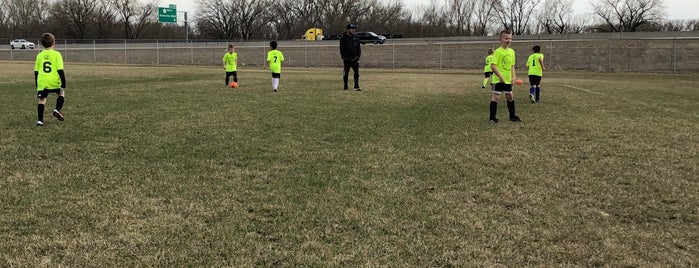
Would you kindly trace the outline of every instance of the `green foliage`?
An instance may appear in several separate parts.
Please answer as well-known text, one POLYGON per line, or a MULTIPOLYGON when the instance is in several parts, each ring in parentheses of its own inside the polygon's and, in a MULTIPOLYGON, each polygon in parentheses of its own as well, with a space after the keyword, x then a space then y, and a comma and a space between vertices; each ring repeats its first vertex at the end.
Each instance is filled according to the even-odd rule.
MULTIPOLYGON (((36 112, 31 63, 0 63, 4 72, 0 156, 0 266, 167 266, 174 267, 265 266, 419 266, 459 267, 488 266, 692 266, 699 262, 699 203, 697 173, 699 98, 695 88, 698 75, 569 73, 547 73, 543 81, 542 104, 526 103, 527 86, 516 89, 517 110, 524 123, 487 124, 490 93, 480 88, 481 72, 362 69, 362 92, 342 91, 340 69, 284 69, 279 93, 272 92, 269 72, 242 68, 239 72, 239 89, 224 88, 224 72, 218 68, 67 65, 68 86, 64 112, 67 121, 47 120, 45 127, 34 127, 36 112)), ((507 119, 504 101, 499 108, 499 118, 507 119)), ((50 112, 56 100, 52 94, 46 109, 50 112)))

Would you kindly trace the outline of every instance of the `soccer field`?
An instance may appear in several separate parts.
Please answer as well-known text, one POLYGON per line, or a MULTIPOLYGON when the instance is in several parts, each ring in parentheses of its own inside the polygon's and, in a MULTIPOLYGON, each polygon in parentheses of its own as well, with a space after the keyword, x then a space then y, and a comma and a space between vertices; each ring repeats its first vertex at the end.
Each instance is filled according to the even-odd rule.
POLYGON ((362 69, 362 92, 342 91, 341 69, 283 69, 279 93, 272 92, 269 72, 262 69, 239 69, 239 89, 225 88, 222 67, 174 67, 66 65, 67 89, 63 123, 50 116, 57 96, 49 96, 45 126, 36 128, 36 102, 32 63, 0 62, 3 95, 0 154, 0 267, 115 267, 148 266, 183 267, 259 266, 440 267, 506 266, 658 266, 683 267, 699 265, 699 142, 699 93, 696 86, 697 74, 655 74, 548 72, 542 82, 542 103, 531 105, 527 100, 528 86, 517 87, 515 93, 520 123, 508 122, 504 97, 499 106, 499 125, 488 124, 489 92, 480 88, 481 71, 362 69))

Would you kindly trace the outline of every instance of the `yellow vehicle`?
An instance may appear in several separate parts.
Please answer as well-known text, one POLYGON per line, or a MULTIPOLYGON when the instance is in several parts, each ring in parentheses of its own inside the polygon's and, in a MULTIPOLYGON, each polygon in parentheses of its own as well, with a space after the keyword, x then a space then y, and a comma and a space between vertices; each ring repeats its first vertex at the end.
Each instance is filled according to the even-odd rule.
POLYGON ((322 40, 323 40, 324 36, 323 34, 323 30, 320 28, 311 28, 307 30, 306 30, 305 34, 301 38, 309 41, 322 40))

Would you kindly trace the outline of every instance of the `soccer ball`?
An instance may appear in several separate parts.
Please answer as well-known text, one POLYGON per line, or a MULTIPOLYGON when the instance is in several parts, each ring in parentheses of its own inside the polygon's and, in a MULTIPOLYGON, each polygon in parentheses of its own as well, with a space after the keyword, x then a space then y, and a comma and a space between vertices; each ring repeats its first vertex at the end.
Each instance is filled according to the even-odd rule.
POLYGON ((238 83, 234 81, 233 81, 231 82, 230 83, 230 87, 233 88, 238 88, 238 83))
POLYGON ((520 79, 518 79, 515 81, 516 85, 522 85, 523 83, 524 82, 520 79))

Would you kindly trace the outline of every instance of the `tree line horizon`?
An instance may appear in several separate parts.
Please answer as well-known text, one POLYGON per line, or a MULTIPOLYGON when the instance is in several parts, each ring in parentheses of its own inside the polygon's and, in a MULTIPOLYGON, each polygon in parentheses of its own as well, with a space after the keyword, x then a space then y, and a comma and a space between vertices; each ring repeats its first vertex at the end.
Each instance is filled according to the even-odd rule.
POLYGON ((340 35, 349 22, 358 24, 360 29, 381 34, 399 34, 404 37, 492 36, 505 28, 516 35, 541 34, 570 34, 599 32, 680 31, 699 31, 699 19, 671 20, 665 19, 665 8, 663 0, 589 0, 593 11, 589 14, 573 14, 573 0, 455 0, 433 1, 415 10, 396 0, 197 0, 187 29, 181 24, 164 24, 158 22, 158 0, 0 0, 0 38, 37 38, 42 32, 52 32, 60 39, 182 39, 186 30, 190 39, 210 40, 215 39, 246 41, 251 40, 288 40, 300 38, 307 28, 322 28, 326 35, 340 35))

